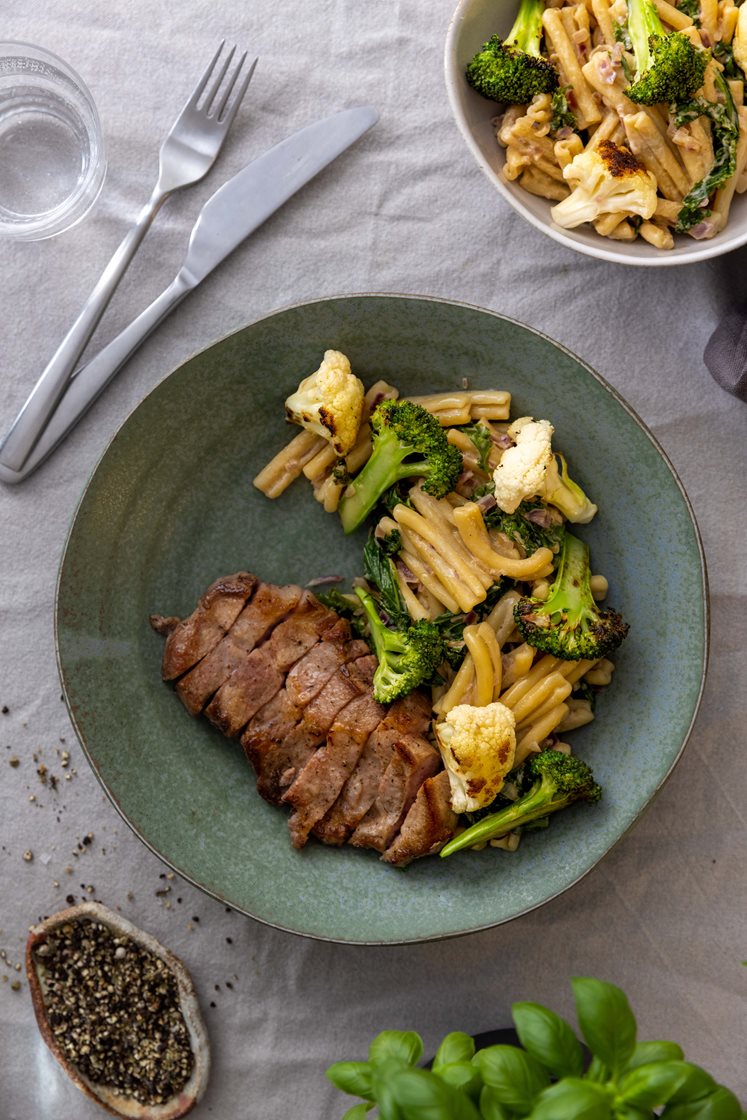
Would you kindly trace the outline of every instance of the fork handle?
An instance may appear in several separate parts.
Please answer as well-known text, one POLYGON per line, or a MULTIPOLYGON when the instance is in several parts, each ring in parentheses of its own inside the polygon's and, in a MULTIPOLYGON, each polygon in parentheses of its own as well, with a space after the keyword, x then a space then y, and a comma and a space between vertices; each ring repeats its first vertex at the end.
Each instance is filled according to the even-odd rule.
POLYGON ((101 318, 113 294, 167 194, 157 186, 136 221, 115 252, 80 313, 37 382, 0 445, 0 464, 11 470, 20 470, 34 447, 62 396, 79 359, 101 318))
POLYGON ((196 285, 196 281, 184 267, 169 286, 124 330, 92 358, 90 362, 74 374, 55 412, 20 470, 12 470, 0 460, 0 481, 10 484, 21 482, 37 469, 64 439, 116 374, 150 334, 196 285))

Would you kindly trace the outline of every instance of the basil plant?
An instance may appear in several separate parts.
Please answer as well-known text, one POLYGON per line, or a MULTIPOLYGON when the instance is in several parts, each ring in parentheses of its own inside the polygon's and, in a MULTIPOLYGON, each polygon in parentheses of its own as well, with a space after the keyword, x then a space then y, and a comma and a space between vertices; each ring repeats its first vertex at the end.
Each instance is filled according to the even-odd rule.
POLYGON ((416 1032, 384 1031, 372 1041, 367 1061, 343 1061, 330 1066, 326 1075, 338 1089, 362 1099, 344 1114, 343 1120, 367 1120, 370 1114, 384 1120, 650 1120, 653 1116, 674 1120, 747 1120, 737 1097, 700 1067, 686 1060, 680 1046, 670 1041, 637 1041, 636 1021, 624 992, 613 984, 592 978, 572 979, 578 1022, 586 1050, 569 1024, 552 1010, 533 1002, 514 1003, 511 1014, 521 1046, 495 1045, 476 1051, 472 1037, 457 1031, 445 1036, 429 1069, 418 1066, 424 1045, 416 1032))

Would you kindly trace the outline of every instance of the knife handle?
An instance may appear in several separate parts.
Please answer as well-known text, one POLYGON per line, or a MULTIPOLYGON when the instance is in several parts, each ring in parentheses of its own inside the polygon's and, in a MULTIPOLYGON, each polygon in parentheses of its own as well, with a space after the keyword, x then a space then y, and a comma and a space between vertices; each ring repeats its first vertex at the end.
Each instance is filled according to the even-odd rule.
POLYGON ((0 481, 11 484, 22 481, 37 469, 72 429, 116 374, 151 333, 195 286, 194 278, 183 268, 171 284, 141 314, 71 378, 67 388, 44 430, 20 469, 15 470, 0 461, 0 481))
POLYGON ((141 211, 135 224, 122 241, 98 281, 82 310, 39 378, 8 432, 0 444, 0 465, 16 471, 21 469, 59 401, 82 354, 143 238, 167 195, 158 186, 146 206, 141 211))

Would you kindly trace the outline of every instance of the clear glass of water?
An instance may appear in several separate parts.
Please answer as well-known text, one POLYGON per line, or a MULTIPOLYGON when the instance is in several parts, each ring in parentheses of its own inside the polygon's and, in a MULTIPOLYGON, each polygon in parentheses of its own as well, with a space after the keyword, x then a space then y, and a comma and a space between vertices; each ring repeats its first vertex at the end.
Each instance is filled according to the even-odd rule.
POLYGON ((67 230, 82 219, 97 199, 105 178, 106 163, 98 113, 86 85, 70 66, 50 52, 25 43, 0 41, 0 235, 29 240, 43 239, 67 230))

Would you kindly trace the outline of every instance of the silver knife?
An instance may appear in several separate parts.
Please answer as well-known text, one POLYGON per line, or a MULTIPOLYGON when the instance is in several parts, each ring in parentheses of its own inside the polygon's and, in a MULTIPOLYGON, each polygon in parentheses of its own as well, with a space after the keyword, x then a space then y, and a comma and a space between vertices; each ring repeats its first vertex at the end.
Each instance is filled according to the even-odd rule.
POLYGON ((185 260, 174 280, 137 318, 73 376, 60 402, 21 469, 15 470, 2 464, 2 443, 0 447, 0 481, 12 484, 23 480, 36 470, 66 436, 111 380, 142 343, 187 294, 199 284, 247 237, 296 192, 372 127, 379 118, 374 107, 364 106, 342 111, 306 127, 292 135, 249 164, 213 194, 203 207, 192 231, 185 260))

